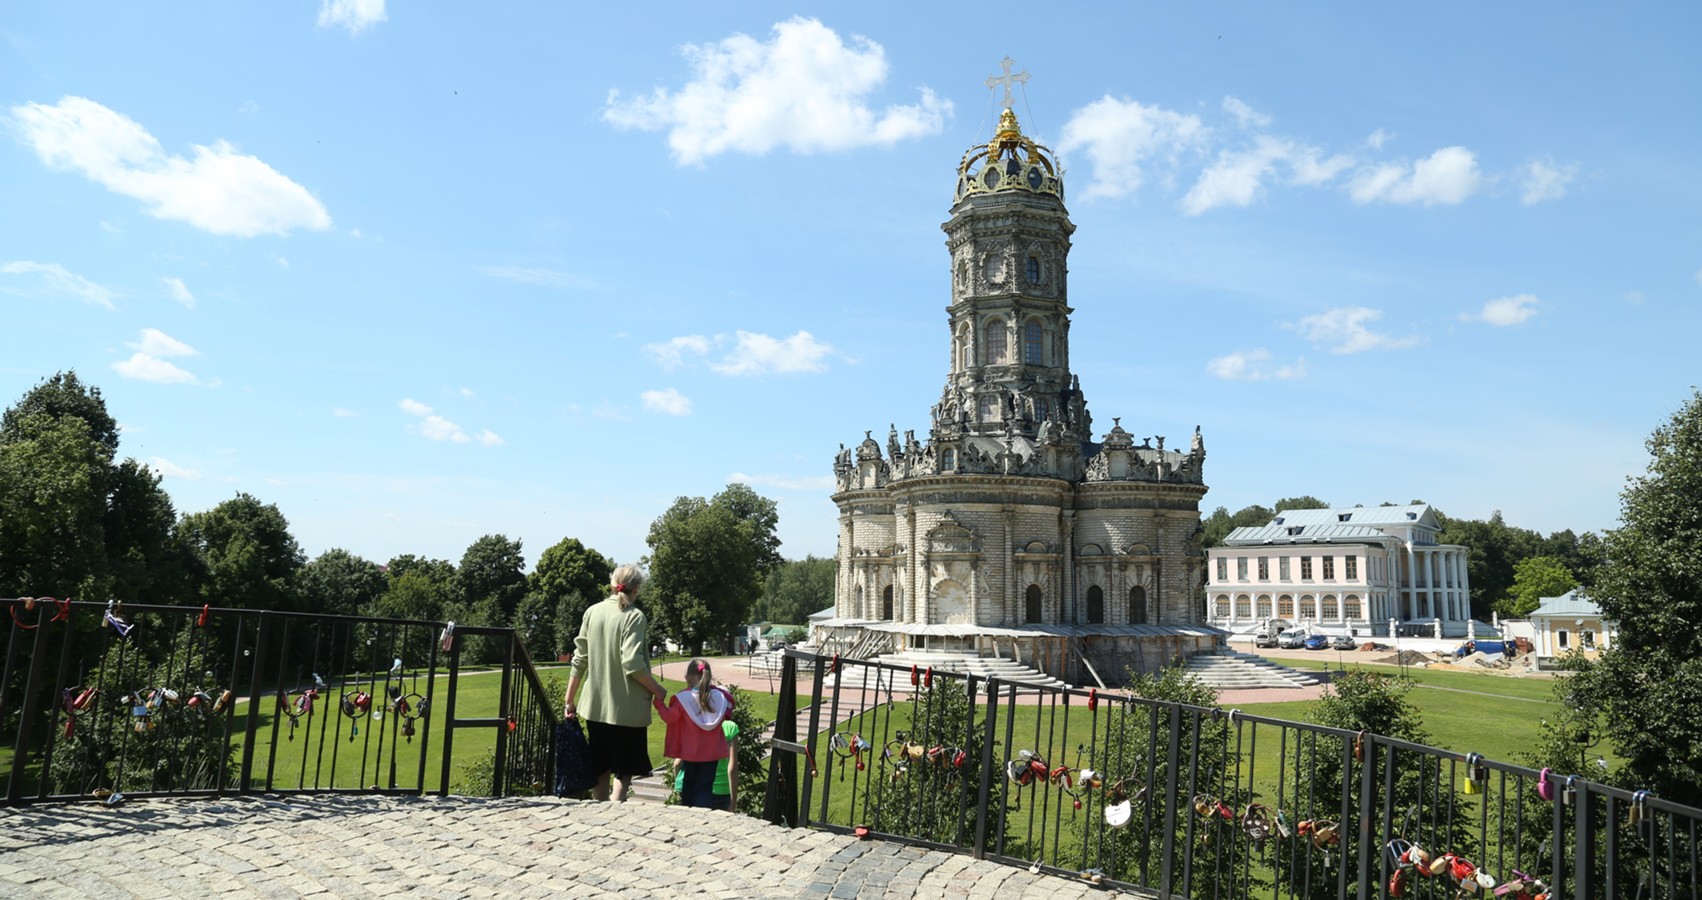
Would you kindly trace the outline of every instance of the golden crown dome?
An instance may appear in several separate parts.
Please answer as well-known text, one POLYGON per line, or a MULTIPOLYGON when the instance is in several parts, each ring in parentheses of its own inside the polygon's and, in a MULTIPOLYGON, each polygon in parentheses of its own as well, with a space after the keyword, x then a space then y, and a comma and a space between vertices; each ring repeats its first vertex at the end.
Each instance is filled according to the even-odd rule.
POLYGON ((1001 113, 994 137, 988 144, 976 146, 965 154, 958 169, 956 199, 960 200, 970 195, 1006 191, 1022 191, 1063 196, 1063 185, 1053 159, 1053 152, 1024 135, 1013 110, 1007 107, 1001 113))

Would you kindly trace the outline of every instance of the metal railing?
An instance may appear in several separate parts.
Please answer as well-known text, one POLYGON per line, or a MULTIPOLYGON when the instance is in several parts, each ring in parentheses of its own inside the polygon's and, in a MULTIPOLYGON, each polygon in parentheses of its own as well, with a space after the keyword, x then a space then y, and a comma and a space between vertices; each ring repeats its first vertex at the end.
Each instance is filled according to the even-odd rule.
POLYGON ((512 629, 451 627, 439 622, 216 608, 1 599, 7 610, 0 673, 0 768, 6 805, 83 799, 319 792, 439 793, 470 792, 500 795, 541 791, 552 782, 552 743, 558 709, 512 629), (496 664, 488 670, 468 671, 465 651, 473 640, 496 664))
POLYGON ((950 672, 917 670, 788 650, 783 664, 765 815, 772 822, 935 847, 1160 897, 1255 898, 1446 898, 1496 895, 1514 900, 1702 898, 1702 811, 1594 782, 1374 735, 1092 690, 1050 688, 950 672))

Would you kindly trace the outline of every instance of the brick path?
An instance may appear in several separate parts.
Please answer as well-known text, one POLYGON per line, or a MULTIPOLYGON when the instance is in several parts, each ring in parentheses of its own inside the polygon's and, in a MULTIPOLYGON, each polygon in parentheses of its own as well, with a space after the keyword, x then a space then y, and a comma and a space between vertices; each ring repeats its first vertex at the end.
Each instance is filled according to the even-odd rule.
POLYGON ((536 798, 483 799, 350 796, 136 801, 115 808, 86 804, 0 809, 0 897, 23 897, 380 896, 404 892, 423 897, 647 898, 704 895, 727 898, 871 898, 956 897, 1010 900, 1120 895, 1074 880, 952 854, 807 830, 785 830, 752 818, 680 808, 536 798))

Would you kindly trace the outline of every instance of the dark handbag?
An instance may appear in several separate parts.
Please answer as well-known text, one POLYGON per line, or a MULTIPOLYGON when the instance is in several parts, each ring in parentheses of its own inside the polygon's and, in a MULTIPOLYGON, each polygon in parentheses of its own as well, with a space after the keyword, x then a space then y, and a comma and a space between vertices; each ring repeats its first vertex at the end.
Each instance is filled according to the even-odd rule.
POLYGON ((555 730, 555 777, 554 794, 559 797, 576 797, 590 790, 597 783, 597 774, 591 771, 589 745, 578 718, 568 718, 557 724, 555 730))

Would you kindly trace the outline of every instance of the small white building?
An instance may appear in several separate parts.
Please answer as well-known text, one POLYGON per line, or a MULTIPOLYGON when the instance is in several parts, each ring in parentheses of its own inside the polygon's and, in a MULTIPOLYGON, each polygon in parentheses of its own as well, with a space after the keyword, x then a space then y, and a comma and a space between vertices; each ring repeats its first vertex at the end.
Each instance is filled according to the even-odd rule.
POLYGON ((1236 634, 1262 630, 1274 619, 1284 627, 1302 627, 1363 636, 1388 636, 1392 628, 1400 632, 1442 638, 1466 636, 1471 618, 1465 547, 1437 543, 1440 526, 1429 504, 1278 511, 1265 526, 1237 528, 1220 545, 1207 550, 1207 622, 1236 634))
POLYGON ((1534 635, 1533 643, 1538 656, 1561 656, 1579 648, 1589 657, 1610 647, 1617 634, 1617 624, 1604 620, 1599 605, 1576 589, 1558 597, 1542 598, 1539 607, 1528 616, 1534 635))

